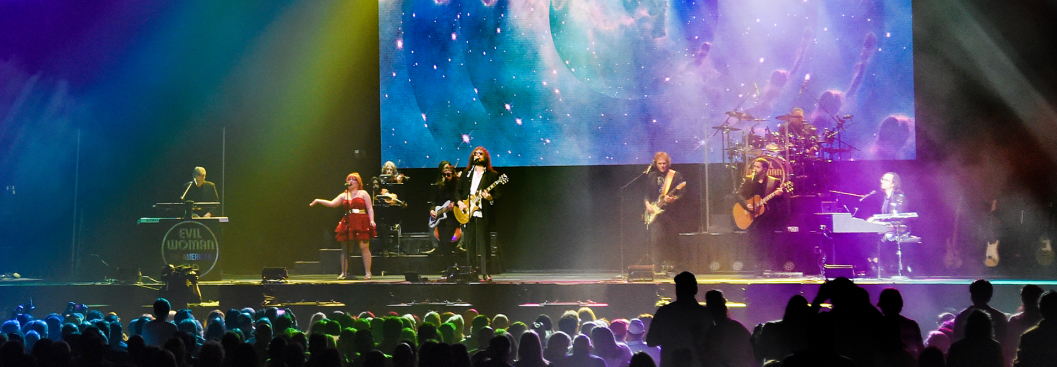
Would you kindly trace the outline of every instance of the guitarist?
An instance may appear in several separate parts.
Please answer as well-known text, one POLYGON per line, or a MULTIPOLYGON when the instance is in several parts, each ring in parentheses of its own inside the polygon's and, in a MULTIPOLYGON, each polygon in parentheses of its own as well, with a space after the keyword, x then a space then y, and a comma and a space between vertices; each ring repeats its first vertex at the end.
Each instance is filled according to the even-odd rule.
MULTIPOLYGON (((450 206, 455 204, 458 200, 457 191, 457 187, 459 180, 454 166, 446 160, 439 164, 440 170, 440 175, 435 183, 436 189, 433 202, 437 207, 448 203, 449 207, 441 210, 451 210, 450 206)), ((434 238, 437 242, 437 247, 430 253, 442 257, 448 257, 452 255, 453 248, 453 238, 460 229, 460 225, 452 214, 449 211, 446 215, 433 230, 434 238)), ((439 214, 435 208, 430 210, 431 220, 436 218, 439 214)))
MULTIPOLYGON (((662 209, 671 210, 671 204, 678 200, 684 191, 675 189, 681 184, 685 182, 680 172, 670 169, 671 161, 669 154, 662 151, 655 154, 646 182, 647 187, 644 198, 646 213, 653 213, 657 208, 651 203, 659 198, 667 205, 662 209)), ((662 265, 661 271, 673 270, 676 260, 681 258, 681 254, 677 254, 678 244, 678 230, 675 219, 669 214, 662 213, 648 226, 651 251, 654 263, 662 265)))
POLYGON ((758 212, 759 208, 755 208, 753 204, 745 201, 756 196, 765 197, 773 193, 777 193, 775 197, 766 204, 766 209, 761 216, 755 218, 746 230, 748 241, 760 258, 757 259, 757 273, 762 273, 763 270, 773 270, 771 266, 776 256, 774 249, 774 230, 779 227, 778 210, 774 210, 781 202, 784 192, 781 186, 781 182, 778 178, 767 175, 769 164, 767 160, 759 158, 753 161, 753 169, 750 176, 746 177, 738 191, 740 198, 740 205, 744 206, 749 212, 758 212))
POLYGON ((494 188, 492 192, 482 191, 496 181, 500 175, 492 168, 489 152, 483 147, 477 146, 471 153, 468 165, 458 180, 457 186, 458 207, 464 211, 469 210, 465 201, 472 195, 477 194, 481 199, 481 207, 472 213, 468 213, 470 217, 463 230, 464 244, 467 251, 468 264, 474 266, 482 280, 491 281, 487 261, 480 261, 490 259, 491 253, 491 247, 488 240, 494 216, 494 201, 500 196, 499 187, 494 188))

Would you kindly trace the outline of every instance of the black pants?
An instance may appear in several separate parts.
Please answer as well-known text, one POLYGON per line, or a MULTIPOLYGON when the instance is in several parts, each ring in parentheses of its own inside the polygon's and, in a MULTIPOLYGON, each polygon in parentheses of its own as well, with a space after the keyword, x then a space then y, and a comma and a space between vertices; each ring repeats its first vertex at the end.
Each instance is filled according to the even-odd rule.
POLYGON ((679 259, 683 258, 679 252, 679 244, 678 229, 669 213, 661 213, 649 227, 650 254, 654 265, 669 265, 675 267, 686 265, 679 262, 679 259))
POLYGON ((777 236, 774 231, 778 228, 777 217, 774 213, 765 213, 763 216, 757 217, 751 225, 746 229, 747 239, 754 255, 756 265, 753 270, 759 273, 765 270, 777 271, 781 270, 777 253, 777 236))
POLYGON ((466 223, 463 233, 464 242, 467 255, 467 263, 475 268, 481 276, 487 276, 489 272, 487 267, 488 261, 491 255, 491 247, 488 240, 489 236, 488 224, 486 219, 477 217, 471 217, 468 223, 466 223))
POLYGON ((436 248, 433 253, 436 256, 451 258, 454 250, 454 244, 452 240, 452 237, 458 227, 458 223, 452 220, 443 220, 436 228, 438 236, 434 239, 436 246, 436 248))

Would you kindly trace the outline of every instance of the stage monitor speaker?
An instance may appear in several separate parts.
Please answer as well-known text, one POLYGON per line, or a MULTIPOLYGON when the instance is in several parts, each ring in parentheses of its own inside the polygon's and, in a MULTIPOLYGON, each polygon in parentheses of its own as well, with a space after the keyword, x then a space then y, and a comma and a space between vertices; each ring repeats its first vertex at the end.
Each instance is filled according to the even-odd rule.
POLYGON ((827 280, 836 278, 840 277, 844 277, 850 279, 855 279, 854 265, 847 265, 825 264, 824 267, 825 277, 827 280))
POLYGON ((628 280, 634 282, 636 281, 651 282, 654 280, 654 265, 630 265, 628 268, 628 280))
POLYGON ((142 274, 139 268, 126 268, 116 267, 108 277, 110 279, 114 282, 120 284, 137 284, 141 283, 142 274))
POLYGON ((427 281, 427 278, 423 277, 421 277, 419 273, 415 271, 409 271, 404 273, 404 275, 405 281, 414 283, 427 281))
POLYGON ((477 279, 477 275, 471 266, 449 266, 444 273, 444 278, 449 282, 453 282, 462 283, 476 281, 477 279))
POLYGON ((284 267, 264 267, 261 272, 262 279, 262 283, 273 282, 284 282, 289 279, 288 270, 284 267))

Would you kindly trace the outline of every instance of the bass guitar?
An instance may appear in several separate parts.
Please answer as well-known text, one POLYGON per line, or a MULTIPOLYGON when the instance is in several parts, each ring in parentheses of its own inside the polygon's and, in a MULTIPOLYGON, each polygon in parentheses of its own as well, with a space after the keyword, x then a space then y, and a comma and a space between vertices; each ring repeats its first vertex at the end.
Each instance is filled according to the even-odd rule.
POLYGON ((955 210, 954 229, 951 235, 946 242, 946 253, 944 257, 944 264, 948 270, 952 270, 960 268, 964 262, 961 258, 959 248, 960 244, 958 239, 959 235, 960 214, 962 210, 963 198, 960 196, 955 210))
MULTIPOLYGON (((663 195, 659 195, 658 199, 650 204, 652 211, 648 210, 645 212, 643 218, 648 230, 649 225, 661 214, 665 211, 663 207, 668 203, 663 200, 665 195, 661 194, 663 195)), ((679 191, 685 187, 687 183, 684 181, 676 186, 671 192, 679 191)))
POLYGON ((476 194, 472 194, 468 199, 461 201, 466 205, 467 209, 465 212, 457 206, 453 206, 452 211, 459 223, 464 224, 468 223, 470 218, 471 213, 477 211, 480 207, 481 198, 480 193, 490 191, 500 184, 504 184, 508 182, 507 174, 503 174, 493 183, 483 190, 481 190, 476 194))
POLYGON ((443 204, 435 207, 434 211, 436 216, 431 217, 429 221, 429 228, 436 228, 441 222, 447 218, 447 212, 451 211, 453 206, 454 206, 450 200, 443 204))
MULTIPOLYGON (((735 204, 733 208, 733 214, 734 220, 739 229, 744 230, 748 228, 756 218, 764 214, 765 210, 765 204, 772 199, 778 194, 779 190, 776 190, 762 199, 757 194, 752 198, 746 200, 744 204, 740 203, 735 204), (746 205, 752 205, 751 211, 746 205)), ((793 192, 793 182, 787 181, 781 185, 781 190, 788 192, 793 192)))

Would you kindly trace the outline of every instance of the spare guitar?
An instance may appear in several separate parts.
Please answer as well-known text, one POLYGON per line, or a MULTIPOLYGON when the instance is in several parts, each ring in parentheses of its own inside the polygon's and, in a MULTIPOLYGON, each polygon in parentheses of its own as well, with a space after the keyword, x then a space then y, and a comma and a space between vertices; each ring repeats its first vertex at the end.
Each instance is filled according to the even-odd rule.
MULTIPOLYGON (((662 209, 667 203, 663 200, 665 195, 659 195, 658 199, 649 205, 653 208, 652 214, 648 209, 644 214, 643 218, 648 230, 650 224, 652 224, 659 214, 660 215, 666 210, 662 209)), ((687 182, 684 181, 676 186, 669 194, 673 193, 682 189, 686 186, 687 182)))
POLYGON ((998 248, 999 244, 999 240, 995 239, 997 240, 987 242, 986 254, 985 259, 985 265, 988 267, 994 267, 998 265, 999 261, 998 248))
POLYGON ((954 225, 954 229, 951 235, 947 240, 946 245, 946 253, 944 257, 944 263, 947 269, 952 270, 960 268, 962 266, 963 262, 960 255, 958 238, 959 234, 960 214, 962 209, 963 199, 961 196, 956 206, 954 225))
POLYGON ((1044 234, 1040 239, 1041 248, 1037 250, 1036 257, 1037 263, 1040 265, 1047 266, 1053 264, 1055 257, 1054 252, 1051 245, 1051 241, 1049 236, 1044 234))
MULTIPOLYGON (((743 203, 736 203, 733 208, 733 212, 734 220, 739 229, 744 230, 750 226, 756 218, 764 214, 766 203, 777 195, 779 190, 776 190, 761 200, 759 194, 747 200, 743 203), (748 203, 752 205, 752 211, 747 207, 748 203)), ((793 192, 793 184, 790 180, 782 184, 781 190, 788 192, 793 192)))
POLYGON ((988 240, 985 255, 985 265, 988 267, 993 267, 997 266, 1000 260, 998 250, 999 242, 1000 242, 995 233, 996 232, 995 227, 997 227, 997 220, 995 217, 995 213, 997 206, 997 199, 992 201, 990 220, 990 229, 989 227, 990 237, 994 240, 988 240))
POLYGON ((466 206, 468 210, 464 212, 457 205, 452 207, 452 212, 455 216, 457 221, 462 224, 465 224, 469 222, 470 214, 478 210, 480 207, 481 198, 480 193, 490 191, 500 184, 504 184, 508 182, 507 174, 503 174, 493 183, 483 190, 481 190, 476 194, 470 195, 470 197, 462 201, 466 206))

